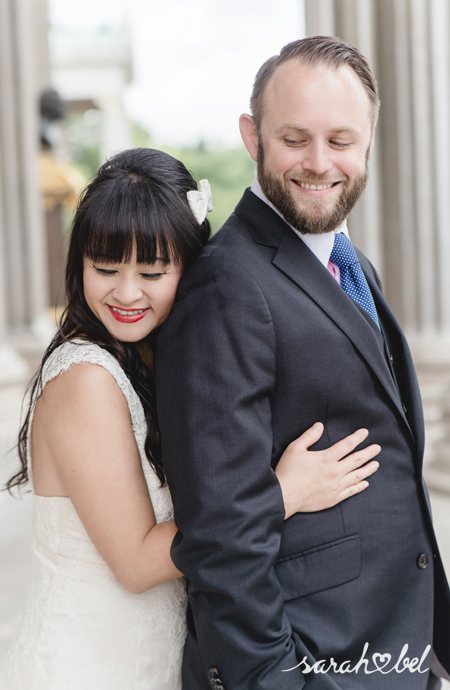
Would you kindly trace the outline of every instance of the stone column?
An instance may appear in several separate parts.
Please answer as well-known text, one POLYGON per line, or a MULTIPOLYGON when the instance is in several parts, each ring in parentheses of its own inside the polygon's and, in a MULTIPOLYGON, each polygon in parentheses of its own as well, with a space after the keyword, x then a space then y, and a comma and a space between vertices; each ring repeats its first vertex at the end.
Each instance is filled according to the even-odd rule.
POLYGON ((7 288, 6 265, 6 255, 4 243, 4 208, 3 197, 0 192, 0 385, 24 380, 28 373, 28 367, 25 361, 20 356, 11 344, 7 342, 8 319, 7 318, 7 288))
POLYGON ((102 163, 118 151, 128 149, 133 147, 132 133, 129 120, 125 112, 121 93, 103 95, 95 99, 95 103, 101 114, 101 146, 100 159, 102 163))
POLYGON ((444 445, 449 451, 440 449, 450 421, 444 419, 444 398, 450 386, 450 271, 446 263, 450 253, 450 54, 450 8, 447 0, 306 0, 307 35, 332 31, 342 39, 356 46, 368 57, 379 83, 381 108, 369 186, 348 221, 353 239, 375 264, 382 276, 386 295, 410 342, 423 394, 427 429, 426 472, 430 483, 437 485, 437 465, 450 476, 450 439, 444 445))
POLYGON ((37 47, 37 41, 33 41, 36 20, 35 13, 41 3, 37 3, 33 0, 13 0, 16 11, 16 31, 17 87, 18 105, 17 110, 20 133, 18 149, 19 158, 22 210, 22 225, 25 250, 24 264, 27 275, 27 323, 39 330, 39 323, 48 304, 48 274, 44 220, 38 182, 37 162, 39 150, 39 113, 38 108, 39 96, 43 86, 43 79, 48 75, 39 75, 35 69, 36 52, 25 46, 37 47))
POLYGON ((38 190, 37 169, 37 156, 39 144, 38 95, 46 80, 42 72, 45 62, 46 41, 45 32, 45 0, 0 0, 0 142, 0 250, 2 263, 0 269, 0 382, 25 374, 25 365, 11 346, 15 334, 22 333, 28 343, 33 329, 37 328, 47 304, 47 272, 42 212, 38 190))
POLYGON ((335 35, 335 4, 334 0, 305 0, 306 30, 308 36, 319 35, 335 35))

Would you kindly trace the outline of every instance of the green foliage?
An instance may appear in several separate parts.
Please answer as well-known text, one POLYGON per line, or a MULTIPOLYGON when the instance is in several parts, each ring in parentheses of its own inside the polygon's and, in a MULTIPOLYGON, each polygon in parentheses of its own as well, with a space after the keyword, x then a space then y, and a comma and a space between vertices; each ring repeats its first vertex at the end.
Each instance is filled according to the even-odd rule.
POLYGON ((133 139, 134 147, 139 148, 152 148, 151 138, 147 130, 137 123, 133 123, 132 127, 133 139))
POLYGON ((93 109, 83 112, 69 112, 65 119, 64 124, 65 141, 67 149, 68 156, 70 160, 84 177, 88 181, 94 177, 100 165, 100 129, 101 117, 99 111, 93 109))
POLYGON ((231 149, 207 148, 201 143, 195 148, 187 148, 177 149, 166 147, 161 148, 182 161, 197 181, 205 178, 209 180, 212 190, 214 211, 208 215, 213 232, 217 231, 232 212, 240 199, 246 187, 251 185, 256 173, 255 165, 244 147, 231 149))
MULTIPOLYGON (((182 161, 197 181, 208 178, 212 189, 214 211, 208 215, 213 232, 217 231, 232 212, 242 195, 245 188, 251 185, 256 173, 256 166, 243 146, 231 149, 206 147, 201 141, 198 146, 179 148, 156 146, 182 161)), ((100 148, 99 143, 100 135, 101 117, 98 111, 90 110, 84 113, 70 113, 65 123, 66 140, 70 159, 89 181, 96 173, 100 163, 100 148)), ((134 147, 152 147, 151 135, 140 125, 133 124, 134 147)))

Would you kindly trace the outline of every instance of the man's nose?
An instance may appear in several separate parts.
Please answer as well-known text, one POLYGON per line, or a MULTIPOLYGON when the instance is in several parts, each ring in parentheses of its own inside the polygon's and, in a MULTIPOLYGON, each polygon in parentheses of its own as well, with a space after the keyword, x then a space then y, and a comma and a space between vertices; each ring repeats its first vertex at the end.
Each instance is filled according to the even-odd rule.
POLYGON ((302 161, 302 165, 303 169, 314 173, 317 175, 321 175, 332 169, 333 165, 330 156, 330 152, 328 147, 325 142, 315 141, 310 143, 304 153, 304 157, 302 161))

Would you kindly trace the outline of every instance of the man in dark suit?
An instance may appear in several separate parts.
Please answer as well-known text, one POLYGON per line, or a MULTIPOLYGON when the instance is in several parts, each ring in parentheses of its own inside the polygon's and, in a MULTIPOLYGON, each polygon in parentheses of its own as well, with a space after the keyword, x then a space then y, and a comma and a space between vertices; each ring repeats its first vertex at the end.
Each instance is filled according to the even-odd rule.
POLYGON ((189 581, 188 633, 183 664, 183 690, 300 690, 372 689, 417 690, 440 686, 430 671, 432 645, 443 673, 450 670, 450 595, 433 530, 421 472, 424 438, 420 396, 408 345, 381 292, 379 280, 369 261, 351 246, 344 221, 364 188, 378 110, 377 87, 366 60, 353 48, 330 38, 315 37, 290 44, 263 65, 256 78, 251 102, 253 114, 241 117, 241 132, 248 151, 258 165, 258 179, 180 283, 177 302, 159 337, 156 364, 158 405, 165 461, 179 531, 172 545, 172 559, 189 581), (362 426, 370 430, 370 441, 381 445, 380 466, 368 489, 325 511, 295 514, 285 522, 282 495, 273 469, 287 445, 318 420, 326 429, 315 449, 326 448, 362 426))

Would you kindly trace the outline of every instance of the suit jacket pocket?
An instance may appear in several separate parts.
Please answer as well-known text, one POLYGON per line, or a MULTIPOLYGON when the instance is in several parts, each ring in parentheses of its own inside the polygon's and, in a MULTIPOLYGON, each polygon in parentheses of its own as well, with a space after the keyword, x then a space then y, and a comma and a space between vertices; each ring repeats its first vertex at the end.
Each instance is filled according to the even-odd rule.
POLYGON ((362 565, 361 539, 359 534, 354 534, 307 550, 300 553, 284 557, 275 562, 275 572, 282 588, 285 601, 301 597, 343 584, 359 577, 362 565))

